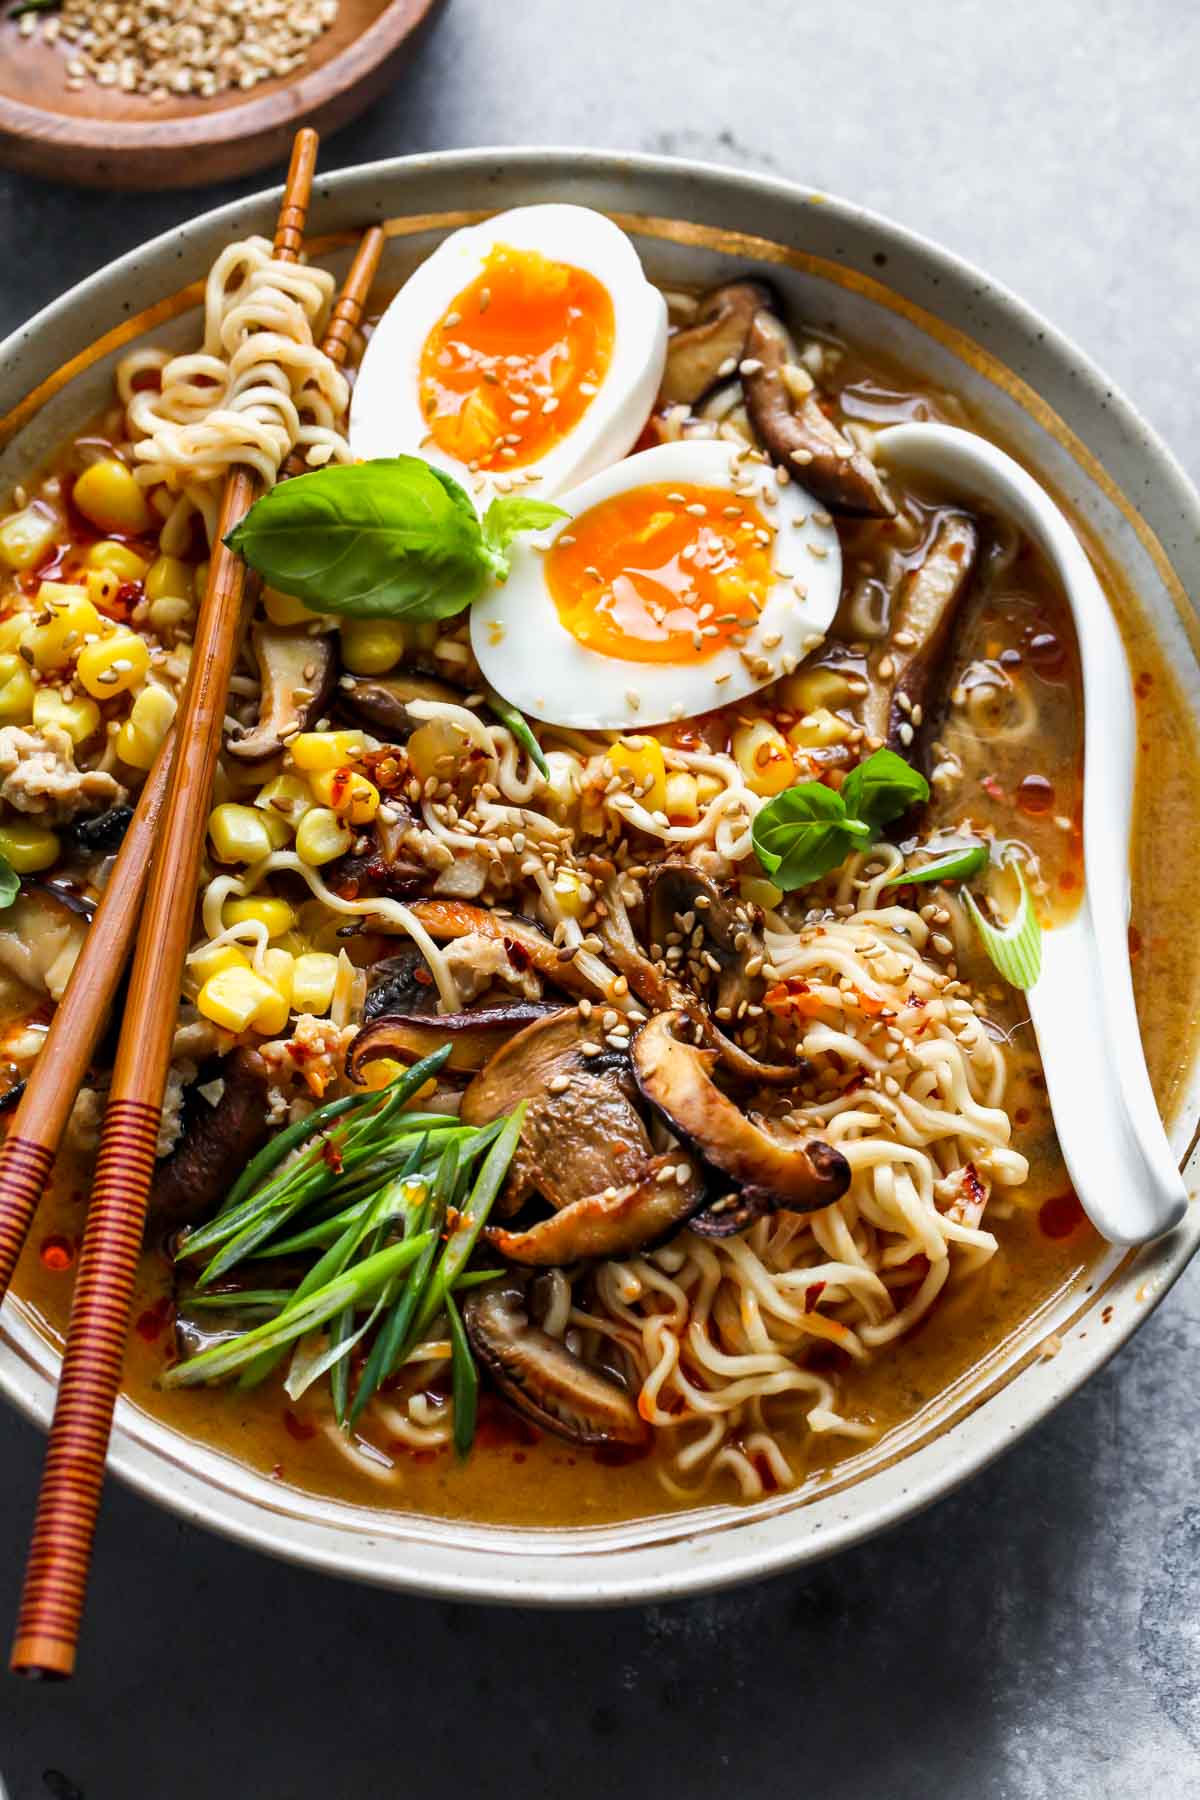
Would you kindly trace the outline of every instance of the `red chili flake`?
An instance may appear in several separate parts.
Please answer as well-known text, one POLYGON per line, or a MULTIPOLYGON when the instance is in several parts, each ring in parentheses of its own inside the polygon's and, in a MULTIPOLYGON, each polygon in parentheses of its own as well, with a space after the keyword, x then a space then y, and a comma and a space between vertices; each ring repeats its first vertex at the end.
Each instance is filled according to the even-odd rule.
POLYGON ((860 1089, 865 1083, 866 1078, 861 1070, 850 1077, 840 1091, 842 1096, 852 1095, 860 1089))
POLYGON ((39 1254, 42 1262, 46 1268, 54 1272, 63 1272, 73 1264, 74 1252, 68 1237, 54 1235, 46 1238, 41 1245, 39 1254))
POLYGON ((1059 874, 1058 885, 1065 892, 1072 892, 1079 884, 1079 878, 1073 870, 1065 870, 1059 874))
POLYGON ((1141 933, 1135 925, 1131 924, 1128 928, 1127 934, 1128 952, 1131 959, 1141 954, 1143 947, 1143 939, 1141 933))
POLYGON ((1149 671, 1141 671, 1136 677, 1134 683, 1135 696, 1139 699, 1146 699, 1153 685, 1154 677, 1149 671))
POLYGON ((413 979, 416 984, 423 986, 433 986, 433 975, 424 965, 420 965, 413 972, 413 979))
POLYGON ((1102 1322, 1106 1324, 1110 1323, 1114 1315, 1114 1307, 1110 1304, 1103 1309, 1101 1316, 1102 1322))
POLYGON ((1014 1110, 1013 1117, 1013 1123, 1021 1128, 1029 1123, 1031 1116, 1029 1109, 1023 1107, 1019 1107, 1014 1110))
POLYGON ((804 1302, 804 1309, 806 1313, 814 1311, 827 1284, 824 1280, 812 1283, 805 1289, 804 1302))
POLYGON ((333 772, 330 783, 331 804, 335 811, 339 809, 345 801, 351 789, 353 780, 353 771, 346 767, 337 769, 333 772))
POLYGON ((986 1202, 987 1191, 972 1162, 968 1162, 963 1168, 961 1185, 965 1196, 971 1204, 980 1205, 986 1202))
POLYGON ((1046 1200, 1039 1210, 1039 1224, 1043 1234, 1052 1239, 1061 1239, 1069 1236, 1085 1222, 1085 1216, 1082 1206, 1073 1190, 1069 1189, 1046 1200))
POLYGON ((340 1148, 328 1137, 323 1140, 321 1154, 328 1167, 335 1173, 340 1174, 343 1166, 343 1160, 340 1148))
POLYGON ((173 1305, 170 1296, 165 1296, 143 1311, 137 1320, 135 1328, 144 1341, 152 1344, 161 1336, 172 1315, 173 1305))
POLYGON ((514 969, 523 973, 531 966, 532 958, 527 949, 520 943, 507 937, 503 937, 503 946, 507 957, 514 969))
POLYGON ((1006 796, 1002 787, 997 779, 990 774, 981 779, 980 784, 986 793, 994 800, 1001 803, 1005 802, 1006 796))
POLYGON ((523 1451, 518 1451, 513 1453, 512 1461, 516 1464, 524 1464, 527 1460, 527 1453, 523 1451))
POLYGON ((301 1419, 289 1408, 284 1408, 283 1413, 283 1422, 288 1433, 295 1441, 304 1442, 313 1438, 317 1432, 316 1425, 305 1419, 301 1419))

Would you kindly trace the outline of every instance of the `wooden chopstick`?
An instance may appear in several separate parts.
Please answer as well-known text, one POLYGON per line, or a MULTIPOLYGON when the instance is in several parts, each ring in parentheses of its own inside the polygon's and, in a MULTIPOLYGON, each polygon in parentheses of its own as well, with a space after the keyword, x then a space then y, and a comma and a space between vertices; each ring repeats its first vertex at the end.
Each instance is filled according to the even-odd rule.
MULTIPOLYGON (((176 1005, 195 911, 195 887, 237 642, 245 568, 223 542, 256 497, 252 476, 239 468, 227 479, 206 589, 196 626, 189 679, 176 723, 176 741, 108 1099, 12 1656, 12 1670, 33 1676, 68 1677, 73 1671, 112 1419, 120 1382, 131 1303, 175 1027, 176 1005)), ((299 257, 316 160, 318 134, 305 128, 296 137, 275 235, 275 255, 294 262, 299 257)))
MULTIPOLYGON (((76 1096, 83 1083, 124 971, 141 909, 153 843, 169 774, 174 733, 163 745, 142 788, 135 812, 62 1000, 57 1007, 42 1050, 0 1149, 0 1300, 2 1304, 53 1166, 76 1096)), ((364 235, 323 333, 323 352, 340 367, 345 362, 354 331, 360 323, 386 240, 380 227, 371 227, 364 235)), ((281 472, 288 478, 306 471, 302 452, 292 451, 281 472)))
POLYGON ((7 1292, 79 1090, 82 1086, 125 968, 140 913, 154 839, 169 774, 174 732, 163 743, 143 787, 134 813, 66 989, 56 1009, 39 1056, 0 1150, 0 1304, 7 1292))

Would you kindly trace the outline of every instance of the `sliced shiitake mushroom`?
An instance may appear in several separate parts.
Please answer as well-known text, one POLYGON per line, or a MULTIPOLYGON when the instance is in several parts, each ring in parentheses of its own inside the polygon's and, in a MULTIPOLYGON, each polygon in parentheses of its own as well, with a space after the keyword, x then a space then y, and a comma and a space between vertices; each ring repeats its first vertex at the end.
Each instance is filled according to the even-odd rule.
POLYGON ((382 1057, 412 1063, 433 1052, 448 1040, 451 1047, 445 1069, 458 1072, 479 1072, 510 1038, 530 1024, 561 1012, 562 1008, 546 1002, 511 1001, 446 1015, 386 1012, 361 1028, 352 1042, 346 1057, 346 1074, 353 1082, 362 1083, 365 1066, 382 1057))
POLYGON ((639 1184, 652 1155, 648 1134, 634 1103, 635 1090, 625 1053, 605 1049, 599 1023, 585 1022, 574 1008, 529 1024, 498 1051, 464 1093, 460 1116, 466 1125, 481 1126, 510 1113, 520 1100, 528 1102, 523 1129, 502 1197, 500 1216, 510 1216, 532 1193, 539 1193, 556 1211, 610 1188, 623 1189, 639 1184), (583 1046, 600 1044, 600 1054, 588 1054, 583 1046))
POLYGON ((766 306, 755 315, 747 341, 746 359, 751 371, 742 375, 747 408, 754 431, 772 458, 835 512, 854 516, 887 517, 896 511, 871 460, 837 429, 823 411, 814 392, 795 397, 785 377, 785 367, 794 360, 792 343, 783 322, 766 306))
POLYGON ((515 1409, 544 1428, 574 1444, 592 1446, 611 1444, 642 1445, 649 1433, 629 1395, 610 1377, 589 1367, 560 1341, 532 1323, 527 1312, 523 1288, 516 1280, 508 1279, 472 1292, 463 1306, 463 1317, 473 1350, 502 1395, 515 1409))
POLYGON ((677 1136, 742 1189, 769 1196, 771 1206, 800 1211, 817 1210, 837 1200, 850 1184, 850 1168, 840 1152, 820 1139, 789 1145, 747 1116, 717 1088, 711 1076, 716 1054, 685 1041, 679 1034, 687 1026, 682 1013, 657 1014, 635 1035, 631 1051, 634 1076, 643 1095, 677 1136))
POLYGON ((749 281, 726 284, 713 290, 701 302, 693 324, 671 336, 660 394, 661 403, 695 405, 723 377, 729 375, 745 354, 748 336, 757 311, 771 303, 768 291, 758 283, 749 281))
POLYGON ((945 655, 961 602, 969 587, 978 554, 979 535, 973 520, 963 512, 942 513, 919 565, 907 577, 892 615, 888 642, 868 668, 868 691, 861 709, 861 721, 868 737, 880 740, 902 754, 912 754, 911 745, 923 713, 913 722, 914 707, 925 708, 932 684, 945 655), (891 670, 886 678, 880 670, 891 670))
MULTIPOLYGON (((762 950, 760 935, 752 930, 715 881, 691 863, 661 862, 650 872, 648 894, 648 919, 652 954, 660 959, 672 933, 685 935, 702 927, 706 951, 720 964, 714 1006, 735 1017, 742 1002, 754 1000, 751 980, 745 973, 746 963, 762 950)), ((798 1078, 795 1068, 788 1071, 791 1080, 798 1078)))
POLYGON ((260 672, 261 692, 258 724, 242 737, 231 737, 226 746, 228 753, 243 762, 260 762, 280 753, 291 736, 313 723, 323 713, 335 680, 336 660, 332 637, 296 630, 289 630, 259 622, 251 631, 251 643, 260 672))
POLYGON ((390 743, 403 743, 423 721, 411 715, 408 709, 411 701, 432 701, 462 704, 463 692, 431 676, 406 672, 385 676, 343 676, 337 685, 336 707, 339 714, 378 733, 390 743))
POLYGON ((109 809, 103 813, 89 817, 78 817, 71 824, 70 831, 81 852, 86 855, 112 854, 119 850, 134 815, 133 806, 121 805, 109 809))
POLYGON ((680 1229, 705 1203, 705 1186, 700 1170, 689 1156, 678 1150, 647 1159, 639 1180, 621 1189, 610 1188, 578 1200, 520 1233, 490 1226, 484 1233, 491 1247, 508 1260, 529 1266, 560 1267, 582 1260, 625 1257, 650 1249, 680 1229))
POLYGON ((202 1100, 187 1105, 183 1133, 173 1152, 157 1164, 149 1196, 148 1222, 151 1227, 172 1229, 210 1217, 242 1171, 271 1135, 267 1117, 268 1066, 253 1049, 241 1048, 231 1053, 220 1067, 224 1090, 215 1107, 202 1100))
POLYGON ((363 1008, 363 1021, 367 1023, 388 1013, 436 1015, 439 992, 420 948, 407 944, 395 954, 371 966, 367 972, 367 992, 363 1008))

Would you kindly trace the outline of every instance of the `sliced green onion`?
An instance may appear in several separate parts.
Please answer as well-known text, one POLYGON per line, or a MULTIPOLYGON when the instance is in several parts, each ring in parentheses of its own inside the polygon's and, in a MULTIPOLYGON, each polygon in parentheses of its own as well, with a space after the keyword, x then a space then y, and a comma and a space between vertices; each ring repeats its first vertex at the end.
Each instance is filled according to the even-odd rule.
POLYGON ((293 1290, 261 1289, 224 1292, 215 1294, 191 1294, 181 1305, 180 1310, 186 1313, 196 1309, 214 1310, 225 1309, 283 1308, 292 1298, 293 1290))
POLYGON ((989 859, 988 845, 978 844, 953 851, 915 868, 907 868, 882 883, 882 889, 911 884, 951 880, 964 881, 985 867, 989 859))
POLYGON ((1020 865, 1014 867, 1021 897, 1013 920, 1001 928, 991 925, 969 891, 964 897, 987 954, 1004 979, 1017 989, 1028 990, 1034 986, 1041 971, 1042 955, 1041 930, 1020 865))
POLYGON ((479 1385, 479 1376, 459 1310, 452 1293, 447 1292, 444 1303, 449 1325, 452 1359, 452 1390, 454 1407, 453 1439, 456 1452, 460 1458, 465 1458, 471 1449, 476 1429, 479 1385))
POLYGON ((161 1378, 164 1388, 199 1385, 232 1374, 265 1353, 276 1351, 319 1327, 349 1306, 360 1306, 421 1256, 433 1234, 423 1234, 383 1250, 347 1271, 281 1315, 223 1345, 215 1347, 169 1369, 161 1378))
POLYGON ((352 1095, 329 1102, 304 1118, 296 1121, 273 1137, 251 1161, 227 1194, 218 1213, 218 1218, 231 1210, 245 1196, 252 1192, 292 1149, 309 1137, 323 1130, 337 1118, 350 1111, 361 1108, 378 1095, 366 1093, 352 1095))
POLYGON ((486 704, 493 713, 523 747, 530 759, 546 779, 550 778, 551 770, 544 754, 531 728, 521 712, 489 686, 484 689, 486 704))
POLYGON ((414 1325, 413 1336, 418 1339, 443 1305, 446 1297, 464 1269, 506 1174, 520 1137, 527 1103, 523 1100, 507 1118, 491 1147, 457 1226, 447 1243, 414 1325))

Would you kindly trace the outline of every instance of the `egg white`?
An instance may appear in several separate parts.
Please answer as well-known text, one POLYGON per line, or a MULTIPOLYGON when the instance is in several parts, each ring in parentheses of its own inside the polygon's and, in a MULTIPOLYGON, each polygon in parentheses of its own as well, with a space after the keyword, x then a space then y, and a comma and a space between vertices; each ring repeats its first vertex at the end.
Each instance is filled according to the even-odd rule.
POLYGON ((354 456, 364 459, 413 453, 448 472, 475 493, 482 508, 497 491, 550 497, 626 455, 646 423, 660 384, 666 356, 667 312, 663 296, 647 281, 632 242, 621 229, 601 214, 572 204, 545 204, 513 209, 480 224, 452 233, 414 273, 388 306, 370 340, 353 390, 348 437, 354 456), (611 360, 598 390, 577 424, 539 458, 513 471, 473 471, 428 441, 428 427, 420 409, 419 376, 421 352, 432 330, 464 289, 477 279, 491 251, 499 245, 536 252, 589 273, 604 286, 613 304, 614 328, 611 360))
POLYGON ((841 551, 835 527, 819 501, 792 479, 780 487, 775 469, 757 453, 723 439, 681 441, 643 450, 557 498, 570 517, 555 529, 512 545, 510 578, 475 604, 471 615, 472 650, 487 681, 527 716, 576 729, 624 729, 691 717, 737 701, 790 671, 821 642, 836 612, 841 584, 841 551), (662 482, 729 490, 730 500, 753 499, 774 533, 771 555, 775 575, 757 622, 742 647, 725 646, 703 662, 684 665, 636 662, 604 655, 583 645, 563 627, 545 578, 544 553, 573 518, 620 493, 662 482))

